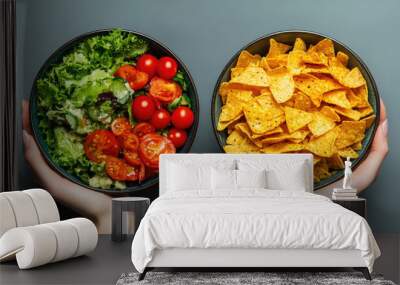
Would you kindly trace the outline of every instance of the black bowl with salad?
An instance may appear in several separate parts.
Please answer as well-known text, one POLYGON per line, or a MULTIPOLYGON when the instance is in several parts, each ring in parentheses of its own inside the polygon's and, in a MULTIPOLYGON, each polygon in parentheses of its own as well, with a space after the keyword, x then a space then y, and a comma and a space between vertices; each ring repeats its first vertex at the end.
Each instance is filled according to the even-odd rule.
POLYGON ((194 83, 189 72, 182 62, 174 53, 157 41, 139 33, 118 29, 111 29, 91 32, 77 37, 67 43, 54 52, 43 65, 35 78, 30 97, 30 115, 33 132, 42 153, 50 165, 69 180, 91 189, 106 192, 131 192, 147 189, 158 183, 158 169, 159 155, 164 153, 189 152, 197 131, 199 108, 198 97, 194 83))

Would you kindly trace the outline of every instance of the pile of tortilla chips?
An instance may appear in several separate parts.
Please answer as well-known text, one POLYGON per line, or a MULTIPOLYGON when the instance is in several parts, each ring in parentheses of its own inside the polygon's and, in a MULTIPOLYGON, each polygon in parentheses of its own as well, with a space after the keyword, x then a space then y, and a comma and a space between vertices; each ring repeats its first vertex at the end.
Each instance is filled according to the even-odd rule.
POLYGON ((314 180, 319 181, 328 177, 336 170, 343 169, 344 165, 343 161, 346 157, 357 158, 362 145, 366 129, 372 125, 375 119, 374 111, 368 100, 368 90, 365 79, 359 69, 348 67, 348 56, 342 52, 335 53, 333 42, 329 39, 322 40, 315 45, 307 46, 301 38, 296 38, 293 47, 271 39, 266 57, 243 51, 238 58, 236 66, 231 69, 231 78, 229 82, 223 82, 218 89, 223 103, 217 127, 218 131, 228 131, 228 136, 224 150, 228 153, 300 153, 309 152, 314 154, 314 180))

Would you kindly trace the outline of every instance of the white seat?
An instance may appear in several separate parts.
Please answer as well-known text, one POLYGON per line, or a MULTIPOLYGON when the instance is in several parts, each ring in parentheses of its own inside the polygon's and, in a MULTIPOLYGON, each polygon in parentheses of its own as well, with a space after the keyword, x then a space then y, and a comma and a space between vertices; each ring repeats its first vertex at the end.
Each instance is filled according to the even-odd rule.
POLYGON ((84 218, 76 218, 63 221, 59 221, 59 214, 55 203, 49 192, 39 189, 31 189, 31 190, 7 192, 0 193, 0 211, 1 215, 0 232, 0 261, 4 261, 16 258, 18 265, 20 269, 27 269, 77 256, 84 255, 96 248, 98 237, 96 226, 89 220, 84 218))

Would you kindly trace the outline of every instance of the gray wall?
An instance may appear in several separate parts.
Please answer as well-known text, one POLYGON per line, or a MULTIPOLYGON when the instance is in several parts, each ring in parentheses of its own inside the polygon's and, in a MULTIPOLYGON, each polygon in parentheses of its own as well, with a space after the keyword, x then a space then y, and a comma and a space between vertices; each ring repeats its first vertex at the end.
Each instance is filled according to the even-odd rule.
MULTIPOLYGON (((400 190, 398 177, 400 173, 400 159, 399 155, 400 137, 399 109, 400 103, 399 53, 400 1, 396 0, 375 1, 377 0, 327 1, 306 0, 246 1, 241 0, 229 1, 172 0, 166 1, 97 0, 17 0, 18 25, 17 60, 17 87, 18 99, 28 98, 34 75, 51 52, 68 40, 82 33, 101 28, 118 27, 140 31, 156 38, 172 49, 186 63, 192 74, 199 92, 201 109, 199 130, 192 152, 218 152, 217 144, 212 131, 210 112, 212 90, 220 71, 232 55, 245 44, 264 34, 287 29, 302 29, 316 31, 333 37, 345 43, 362 57, 370 68, 377 82, 381 94, 387 106, 389 118, 390 152, 382 168, 382 172, 374 184, 363 194, 368 200, 368 217, 373 229, 382 232, 400 232, 400 190)), ((19 139, 19 188, 26 188, 34 185, 29 170, 23 159, 22 146, 19 139)), ((16 125, 20 129, 20 120, 16 125)))

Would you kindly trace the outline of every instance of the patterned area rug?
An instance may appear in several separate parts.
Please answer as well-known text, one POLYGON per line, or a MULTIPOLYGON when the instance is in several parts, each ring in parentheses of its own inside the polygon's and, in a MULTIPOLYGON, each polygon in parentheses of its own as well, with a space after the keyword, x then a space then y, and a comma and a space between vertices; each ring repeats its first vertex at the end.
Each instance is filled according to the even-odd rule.
POLYGON ((117 285, 155 284, 160 285, 166 284, 175 285, 195 284, 232 285, 260 284, 277 285, 307 284, 350 285, 364 284, 395 285, 392 281, 384 280, 382 276, 378 275, 372 275, 373 281, 366 280, 361 273, 357 272, 148 272, 144 280, 138 281, 138 273, 132 273, 122 274, 117 283, 117 285))

